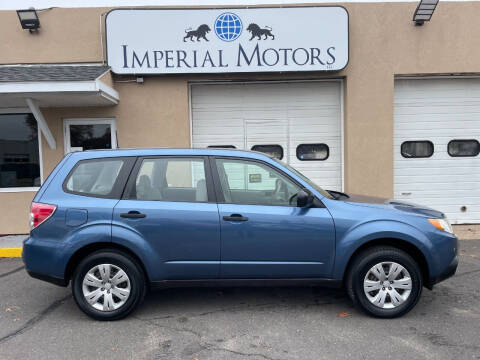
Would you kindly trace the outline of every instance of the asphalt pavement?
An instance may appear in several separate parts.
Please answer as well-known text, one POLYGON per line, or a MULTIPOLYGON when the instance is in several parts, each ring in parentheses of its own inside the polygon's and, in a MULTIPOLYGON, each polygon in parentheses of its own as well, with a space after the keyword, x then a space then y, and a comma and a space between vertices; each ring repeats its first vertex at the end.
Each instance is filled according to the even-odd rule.
POLYGON ((433 291, 424 290, 421 300, 414 310, 402 318, 391 320, 373 319, 354 308, 343 290, 316 288, 226 288, 170 289, 149 294, 139 309, 126 319, 115 322, 97 322, 85 316, 76 306, 72 298, 70 288, 63 288, 30 278, 26 273, 20 259, 0 259, 0 359, 189 359, 248 359, 252 360, 323 359, 480 359, 480 240, 460 241, 460 264, 455 276, 436 286, 433 291))

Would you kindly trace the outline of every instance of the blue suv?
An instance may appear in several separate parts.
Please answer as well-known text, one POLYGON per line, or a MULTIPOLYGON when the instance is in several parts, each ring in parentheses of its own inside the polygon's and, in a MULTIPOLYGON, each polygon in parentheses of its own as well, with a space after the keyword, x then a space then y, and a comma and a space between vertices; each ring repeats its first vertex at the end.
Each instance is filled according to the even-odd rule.
POLYGON ((292 167, 262 153, 222 149, 128 149, 108 151, 90 151, 68 154, 55 168, 36 195, 31 206, 31 234, 24 243, 23 258, 30 276, 67 287, 71 279, 73 296, 80 309, 97 320, 113 320, 123 318, 138 307, 148 289, 211 284, 225 286, 267 284, 292 284, 344 286, 355 304, 371 315, 386 318, 399 316, 411 310, 419 300, 423 286, 431 289, 434 284, 454 274, 457 267, 457 239, 444 215, 431 209, 397 201, 351 195, 322 189, 292 167))

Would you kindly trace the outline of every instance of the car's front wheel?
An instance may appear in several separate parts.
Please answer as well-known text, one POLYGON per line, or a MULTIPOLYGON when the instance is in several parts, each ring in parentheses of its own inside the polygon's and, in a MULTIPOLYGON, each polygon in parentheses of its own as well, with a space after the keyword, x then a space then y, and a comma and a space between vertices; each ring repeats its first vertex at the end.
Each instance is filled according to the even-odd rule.
POLYGON ((74 298, 77 304, 82 311, 91 317, 98 320, 117 320, 126 316, 130 313, 137 307, 144 297, 146 288, 145 281, 145 277, 142 270, 133 258, 117 250, 103 250, 94 253, 88 256, 80 262, 75 271, 72 281, 72 290, 74 298))
POLYGON ((412 309, 419 300, 423 285, 420 267, 412 257, 400 249, 382 246, 369 248, 358 254, 350 267, 346 282, 347 291, 355 304, 371 315, 384 318, 391 318, 403 315, 412 309))

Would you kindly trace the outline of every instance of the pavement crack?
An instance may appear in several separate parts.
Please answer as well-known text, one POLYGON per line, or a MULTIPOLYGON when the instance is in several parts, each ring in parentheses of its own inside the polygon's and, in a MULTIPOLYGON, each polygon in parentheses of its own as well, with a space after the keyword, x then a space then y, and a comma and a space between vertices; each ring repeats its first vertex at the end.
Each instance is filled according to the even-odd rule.
POLYGON ((34 327, 38 323, 44 319, 48 314, 52 312, 56 309, 66 300, 73 295, 70 294, 58 300, 57 300, 50 304, 50 305, 35 316, 27 321, 25 324, 18 329, 0 338, 0 344, 4 343, 13 338, 24 333, 34 327))
MULTIPOLYGON (((265 303, 250 305, 246 305, 227 307, 208 311, 199 313, 194 313, 186 315, 184 313, 183 315, 188 318, 192 318, 205 316, 218 313, 233 311, 241 310, 245 310, 251 308, 258 308, 273 305, 280 305, 272 302, 267 302, 269 303, 265 303)), ((164 316, 154 317, 149 320, 160 320, 174 318, 179 316, 173 315, 166 315, 164 316)), ((138 318, 136 319, 143 320, 147 319, 138 318)))
POLYGON ((280 359, 276 359, 268 356, 261 353, 247 353, 216 346, 216 345, 209 342, 204 341, 201 333, 190 329, 184 328, 177 328, 169 326, 158 324, 154 321, 149 319, 143 319, 135 317, 137 320, 149 323, 153 326, 165 329, 176 332, 188 333, 198 337, 199 340, 204 342, 199 344, 203 349, 202 351, 206 350, 215 351, 223 351, 242 356, 251 357, 259 357, 268 360, 282 360, 280 359))
POLYGON ((477 270, 473 270, 457 274, 455 274, 455 277, 461 277, 459 276, 469 275, 475 273, 480 272, 480 269, 475 269, 477 270))
POLYGON ((2 278, 10 275, 20 271, 25 268, 25 266, 21 266, 17 268, 2 274, 0 274, 0 278, 2 278))
POLYGON ((280 360, 282 359, 278 359, 271 357, 270 357, 261 353, 249 353, 228 349, 229 348, 218 347, 214 345, 209 343, 205 343, 204 348, 205 346, 205 350, 216 351, 222 351, 242 356, 251 357, 259 357, 268 360, 280 360))

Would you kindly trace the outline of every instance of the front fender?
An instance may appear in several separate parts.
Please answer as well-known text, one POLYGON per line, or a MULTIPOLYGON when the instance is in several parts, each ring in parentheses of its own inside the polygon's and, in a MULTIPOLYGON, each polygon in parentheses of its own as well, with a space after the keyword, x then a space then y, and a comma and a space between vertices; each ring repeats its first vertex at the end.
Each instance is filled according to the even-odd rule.
POLYGON ((407 242, 419 249, 426 258, 430 274, 435 270, 433 266, 434 262, 430 254, 434 245, 426 235, 414 226, 403 222, 391 220, 375 220, 360 224, 343 232, 337 233, 336 256, 333 273, 333 278, 338 279, 342 279, 349 261, 356 250, 368 242, 379 239, 395 239, 407 242))

